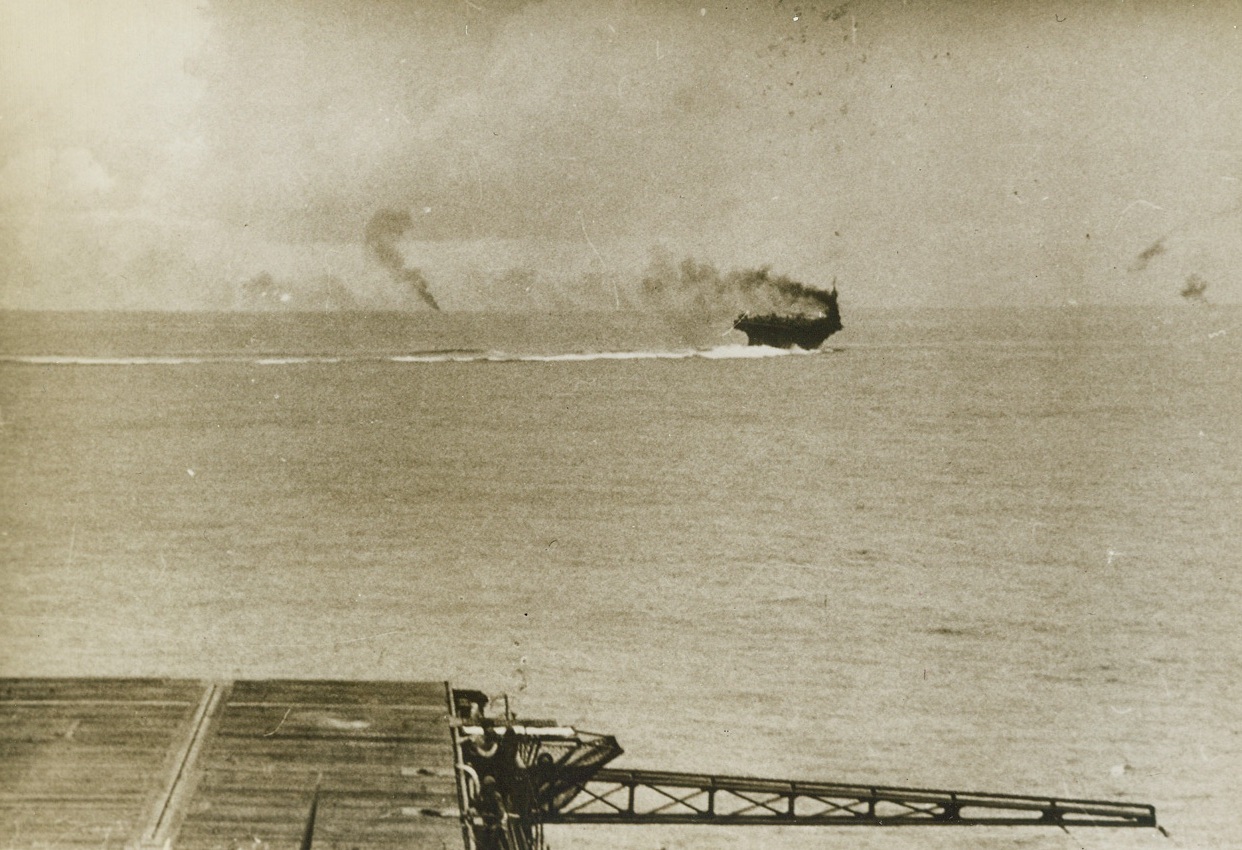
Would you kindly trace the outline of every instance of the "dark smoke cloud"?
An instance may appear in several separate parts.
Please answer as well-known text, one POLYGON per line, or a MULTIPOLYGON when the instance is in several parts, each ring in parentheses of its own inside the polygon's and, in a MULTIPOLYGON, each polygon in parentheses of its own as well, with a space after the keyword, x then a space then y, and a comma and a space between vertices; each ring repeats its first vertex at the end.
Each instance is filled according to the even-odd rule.
POLYGON ((684 310, 714 315, 740 311, 763 312, 799 312, 816 313, 826 310, 832 301, 829 292, 771 272, 768 267, 738 270, 722 273, 712 265, 687 259, 676 265, 665 255, 654 260, 642 282, 642 298, 646 305, 662 309, 684 310))
POLYGON ((405 286, 429 307, 438 311, 439 306, 430 291, 428 282, 420 270, 406 266, 403 258, 396 247, 396 243, 414 224, 408 211, 381 209, 370 220, 365 229, 365 244, 374 257, 390 272, 396 281, 405 286))
POLYGON ((1164 253, 1167 249, 1165 245, 1165 237, 1161 237, 1160 239, 1138 254, 1136 260, 1130 267, 1130 271, 1140 271, 1144 270, 1152 259, 1164 253))
POLYGON ((1206 299, 1205 293, 1208 285, 1207 281, 1197 273, 1192 273, 1186 279, 1183 287, 1180 293, 1183 297, 1189 300, 1196 300, 1201 301, 1206 299))

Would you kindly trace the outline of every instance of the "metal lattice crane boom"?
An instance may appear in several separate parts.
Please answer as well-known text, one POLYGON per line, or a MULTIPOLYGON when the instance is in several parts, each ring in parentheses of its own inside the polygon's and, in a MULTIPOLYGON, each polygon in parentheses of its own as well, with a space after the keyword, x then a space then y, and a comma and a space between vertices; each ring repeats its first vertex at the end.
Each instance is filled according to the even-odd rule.
POLYGON ((1158 828, 1153 805, 1043 796, 788 780, 646 770, 624 770, 604 767, 623 752, 614 738, 550 724, 519 723, 507 715, 502 722, 484 718, 485 696, 473 692, 458 692, 458 717, 454 730, 454 745, 458 758, 465 829, 475 850, 538 850, 543 847, 543 826, 557 824, 896 826, 1018 826, 1158 828))
POLYGON ((1155 827, 1154 806, 1105 801, 914 788, 782 780, 642 770, 602 769, 580 787, 579 793, 563 807, 542 817, 545 824, 674 824, 886 826, 927 825, 1043 825, 1133 827, 1155 827))

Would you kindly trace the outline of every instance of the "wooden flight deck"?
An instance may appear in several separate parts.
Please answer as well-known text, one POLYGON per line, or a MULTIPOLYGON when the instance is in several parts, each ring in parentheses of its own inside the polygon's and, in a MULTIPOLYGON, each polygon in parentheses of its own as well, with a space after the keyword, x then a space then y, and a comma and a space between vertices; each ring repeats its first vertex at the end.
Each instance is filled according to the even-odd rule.
POLYGON ((60 848, 214 850, 282 850, 301 847, 313 809, 316 848, 400 847, 437 849, 463 847, 448 684, 441 682, 278 680, 219 682, 165 679, 0 679, 0 845, 8 850, 60 848))

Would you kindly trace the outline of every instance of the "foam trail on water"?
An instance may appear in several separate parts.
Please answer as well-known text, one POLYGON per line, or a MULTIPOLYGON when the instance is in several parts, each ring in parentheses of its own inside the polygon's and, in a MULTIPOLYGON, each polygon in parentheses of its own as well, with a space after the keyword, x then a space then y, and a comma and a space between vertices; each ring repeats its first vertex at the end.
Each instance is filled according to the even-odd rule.
POLYGON ((607 360, 678 360, 699 358, 716 360, 737 359, 752 359, 813 354, 817 352, 798 349, 781 349, 762 346, 725 345, 706 349, 646 350, 592 352, 572 352, 552 354, 512 354, 500 352, 490 352, 473 355, 459 353, 440 355, 431 353, 412 356, 400 356, 389 358, 396 362, 478 362, 585 362, 607 360))
POLYGON ((810 355, 819 353, 815 350, 810 351, 798 348, 785 349, 766 346, 754 346, 735 344, 721 346, 698 352, 698 356, 708 359, 752 359, 772 357, 810 355))
POLYGON ((531 354, 476 350, 425 351, 398 355, 363 354, 351 355, 264 355, 232 354, 183 356, 170 355, 135 356, 0 355, 0 363, 48 366, 177 366, 233 363, 273 367, 305 365, 330 365, 346 363, 381 362, 413 364, 542 362, 563 363, 601 361, 666 360, 706 359, 711 360, 752 359, 814 355, 821 352, 734 344, 702 349, 646 350, 531 354))
POLYGON ((690 350, 680 351, 653 351, 586 352, 543 355, 490 355, 487 359, 494 361, 557 362, 582 362, 604 360, 684 359, 695 356, 696 352, 690 350))
POLYGON ((346 358, 335 356, 290 356, 286 357, 265 357, 252 361, 257 365, 275 365, 328 364, 343 362, 346 358))
POLYGON ((33 365, 98 366, 192 365, 214 362, 228 362, 239 358, 188 356, 129 356, 125 357, 115 356, 98 357, 63 355, 10 355, 0 357, 0 362, 33 365))

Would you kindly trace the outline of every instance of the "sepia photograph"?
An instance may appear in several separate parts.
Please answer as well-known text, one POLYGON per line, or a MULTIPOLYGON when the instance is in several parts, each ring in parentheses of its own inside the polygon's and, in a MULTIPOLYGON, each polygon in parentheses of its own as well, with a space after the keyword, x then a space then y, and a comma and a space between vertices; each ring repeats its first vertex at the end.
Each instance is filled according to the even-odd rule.
POLYGON ((0 850, 1233 850, 1242 844, 1242 132, 1242 2, 1215 0, 0 0, 0 850))

